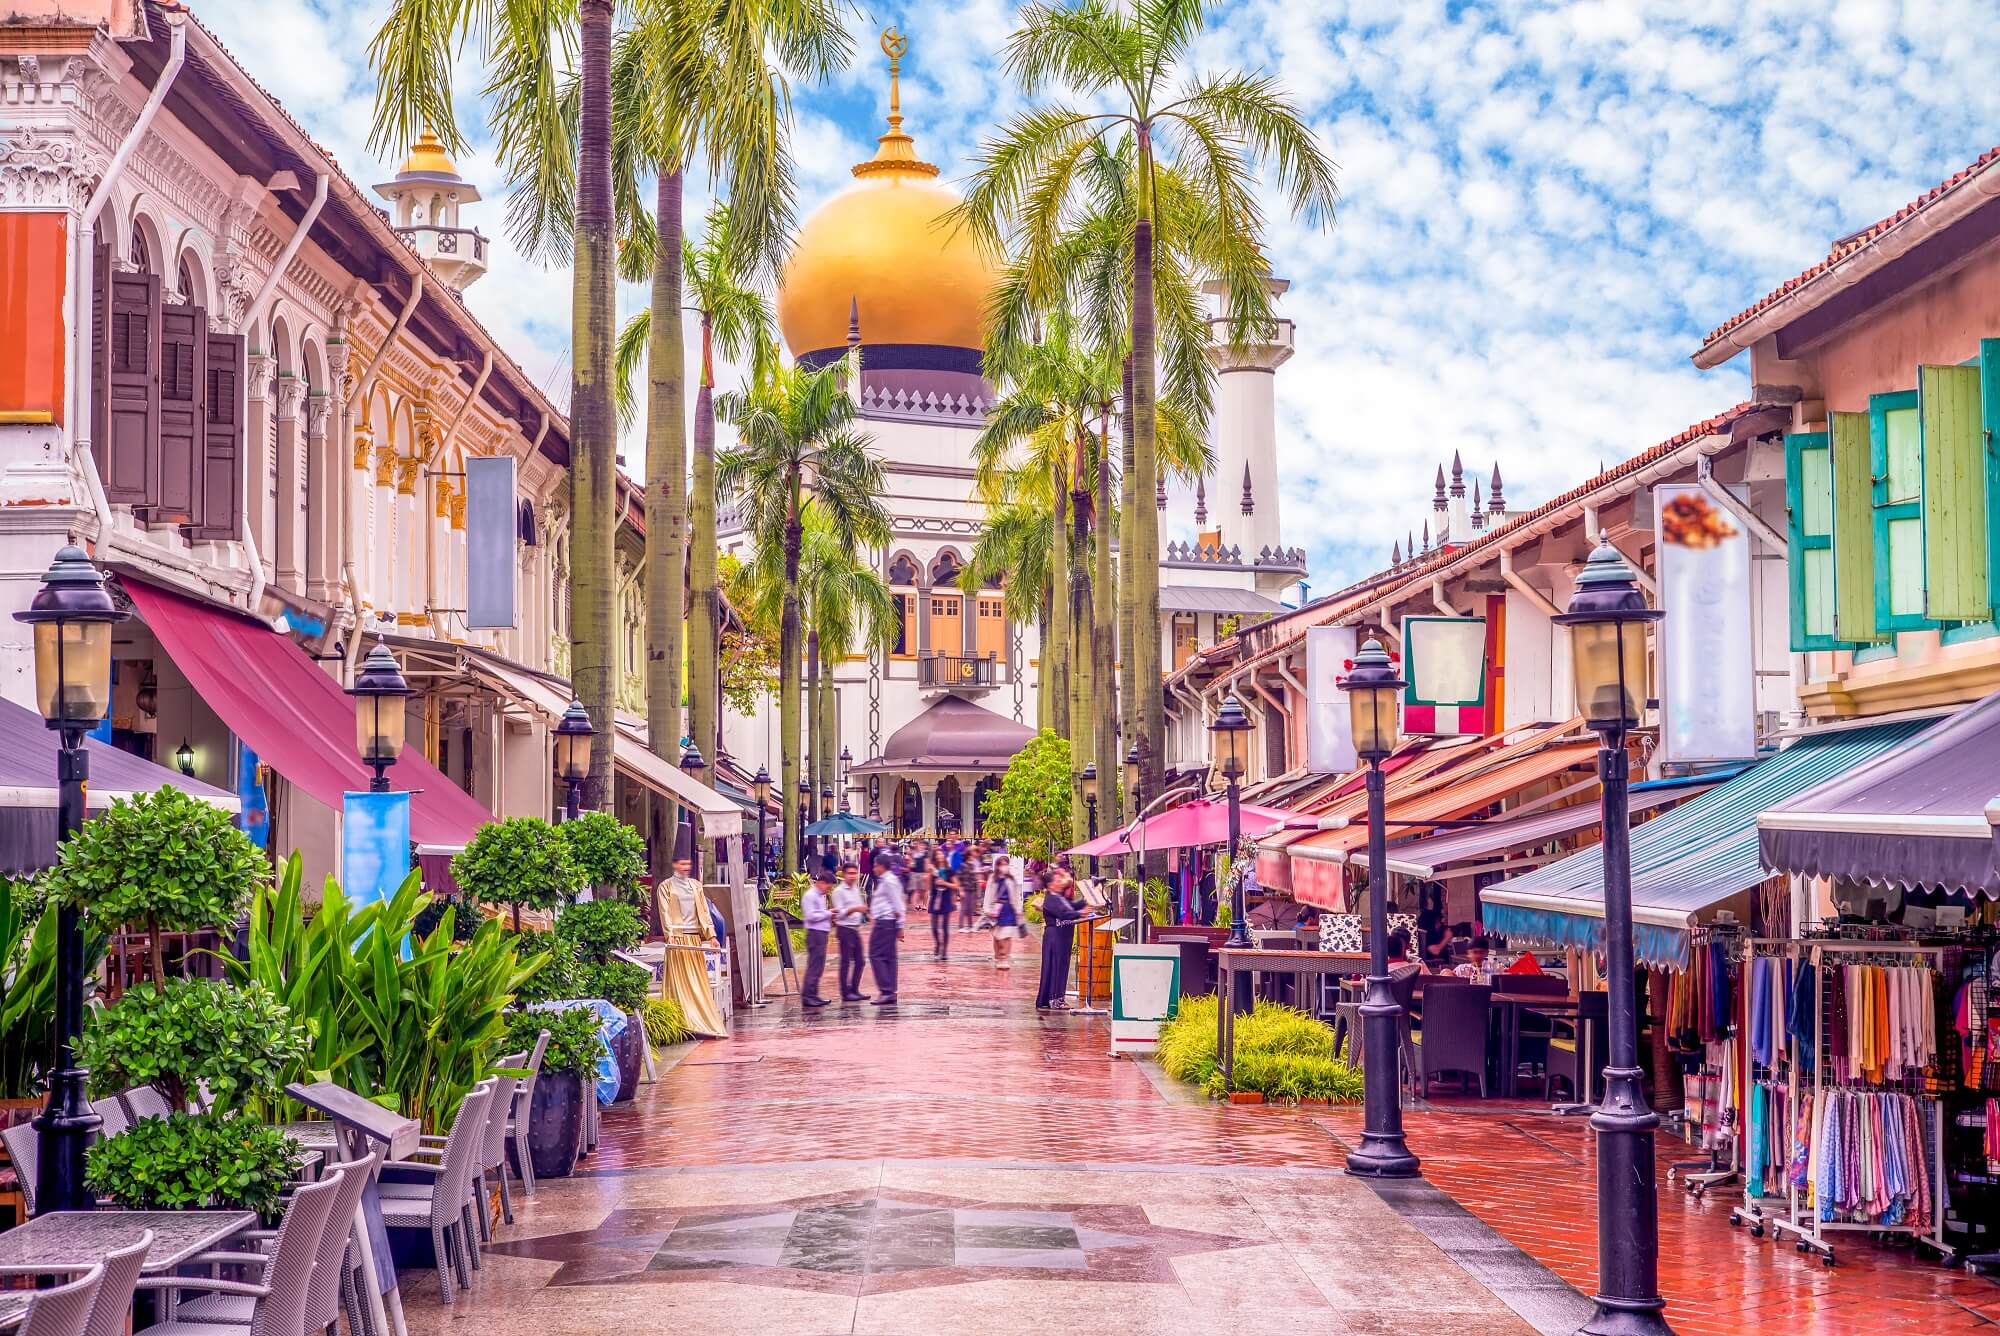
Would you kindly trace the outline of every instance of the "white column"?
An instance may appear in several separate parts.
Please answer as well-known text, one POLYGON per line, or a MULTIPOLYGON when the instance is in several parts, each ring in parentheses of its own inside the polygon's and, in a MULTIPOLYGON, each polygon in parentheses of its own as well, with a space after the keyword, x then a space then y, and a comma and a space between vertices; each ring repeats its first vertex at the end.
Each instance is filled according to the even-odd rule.
POLYGON ((937 832, 938 779, 931 777, 921 777, 914 780, 919 786, 921 804, 922 826, 933 833, 937 832))
POLYGON ((977 773, 956 775, 960 790, 960 809, 958 813, 961 830, 969 835, 975 826, 976 798, 976 788, 983 776, 977 773))
POLYGON ((395 607, 394 585, 391 577, 394 564, 396 453, 391 445, 376 445, 375 450, 375 469, 371 496, 372 512, 368 529, 367 550, 373 572, 371 583, 372 603, 377 611, 393 611, 395 607))
MULTIPOLYGON (((307 597, 331 603, 337 590, 338 550, 335 540, 340 509, 334 481, 341 476, 336 457, 329 452, 329 427, 336 417, 334 397, 324 393, 312 393, 306 399, 305 437, 306 443, 306 492, 301 509, 304 531, 304 589, 307 597)), ((336 425, 333 435, 337 441, 339 434, 336 425)))
POLYGON ((272 540, 274 515, 273 484, 275 469, 272 422, 272 392, 277 370, 276 357, 254 352, 246 357, 247 393, 246 444, 249 452, 248 471, 249 494, 245 498, 245 517, 268 578, 273 568, 272 540))
POLYGON ((421 564, 425 556, 420 526, 427 521, 419 512, 417 494, 421 463, 419 457, 413 456, 398 458, 394 503, 396 519, 396 539, 393 559, 396 595, 394 605, 400 623, 408 625, 408 617, 420 610, 423 597, 421 564))
POLYGON ((279 586, 295 593, 302 591, 305 562, 305 506, 307 495, 305 450, 300 418, 307 386, 298 376, 288 374, 277 377, 275 400, 275 445, 276 455, 274 535, 270 552, 264 554, 279 586))

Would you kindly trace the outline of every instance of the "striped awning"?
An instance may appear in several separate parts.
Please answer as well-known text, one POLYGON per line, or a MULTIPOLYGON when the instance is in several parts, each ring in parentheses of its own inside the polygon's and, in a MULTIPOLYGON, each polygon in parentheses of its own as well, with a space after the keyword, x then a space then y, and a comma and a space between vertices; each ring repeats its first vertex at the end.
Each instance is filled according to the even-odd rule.
MULTIPOLYGON (((1681 968, 1687 957, 1687 931, 1699 913, 1763 883, 1770 875, 1758 855, 1758 813, 1835 775, 1842 774, 1899 744, 1924 727, 1922 721, 1908 721, 1802 738, 1736 778, 1655 819, 1633 827, 1630 842, 1635 951, 1640 961, 1669 968, 1681 968)), ((1561 945, 1603 949, 1603 848, 1595 844, 1530 873, 1481 891, 1483 926, 1504 936, 1561 945)))

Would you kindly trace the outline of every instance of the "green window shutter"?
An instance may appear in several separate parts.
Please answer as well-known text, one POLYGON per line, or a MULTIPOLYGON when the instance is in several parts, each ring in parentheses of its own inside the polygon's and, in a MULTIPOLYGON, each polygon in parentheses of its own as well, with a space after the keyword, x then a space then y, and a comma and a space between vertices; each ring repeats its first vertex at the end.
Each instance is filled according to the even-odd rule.
POLYGON ((1870 396, 1873 524, 1876 556, 1874 579, 1877 628, 1886 631, 1921 630, 1932 624, 1925 611, 1925 583, 1922 506, 1923 460, 1918 395, 1914 390, 1870 396))
POLYGON ((1835 593, 1834 632, 1842 644, 1872 643, 1886 639, 1876 623, 1876 541, 1872 496, 1873 464, 1868 413, 1833 412, 1829 414, 1829 452, 1832 478, 1831 491, 1833 550, 1831 557, 1835 593))
POLYGON ((1922 467, 1921 511, 1925 572, 1924 612, 1933 620, 1980 622, 1990 615, 1987 557, 1987 474, 1981 406, 1981 368, 1976 365, 1925 365, 1918 368, 1919 418, 1922 467))
MULTIPOLYGON (((2000 604, 2000 458, 1995 455, 1996 429, 2000 429, 2000 339, 1983 339, 1977 364, 1981 380, 1981 422, 1980 441, 1985 488, 1987 525, 1986 544, 1989 598, 2000 604)), ((1995 609, 1989 608, 1988 615, 2000 620, 1995 609)))
POLYGON ((1787 463, 1786 474, 1789 549, 1787 562, 1790 581, 1791 648, 1795 652, 1844 648, 1835 633, 1834 508, 1833 472, 1826 433, 1793 433, 1786 436, 1787 463))

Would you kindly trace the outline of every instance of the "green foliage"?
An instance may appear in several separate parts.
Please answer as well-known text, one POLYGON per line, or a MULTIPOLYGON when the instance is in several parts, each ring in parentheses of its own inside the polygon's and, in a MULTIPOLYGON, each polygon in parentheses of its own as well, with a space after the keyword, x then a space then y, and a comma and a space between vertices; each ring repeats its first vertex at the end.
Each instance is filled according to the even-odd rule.
POLYGON ((262 852, 235 826, 229 813, 168 786, 155 792, 118 800, 59 847, 56 864, 43 879, 46 892, 81 907, 106 933, 128 924, 144 924, 152 935, 155 981, 163 979, 159 933, 233 927, 253 892, 269 883, 269 867, 262 852))
POLYGON ((262 984, 311 1029, 311 1050, 283 1073, 286 1080, 329 1078, 369 1097, 389 1096, 403 1114, 420 1119, 431 1132, 443 1128, 469 1087, 489 1074, 492 1057, 503 1052, 504 1010, 542 963, 518 957, 511 934, 496 920, 483 920, 466 943, 454 944, 457 908, 448 909, 431 933, 416 935, 413 922, 429 900, 415 872, 386 900, 350 904, 338 882, 328 878, 318 912, 306 920, 301 909, 299 858, 288 861, 275 888, 263 888, 251 901, 247 959, 224 962, 235 982, 262 984))
POLYGON ((628 1015, 638 1010, 650 992, 653 977, 650 969, 624 961, 608 960, 601 962, 581 962, 578 967, 581 990, 576 996, 587 998, 601 998, 628 1015))
POLYGON ((1178 1081, 1200 1084, 1215 1067, 1218 999, 1213 994, 1180 998, 1175 1016, 1162 1024, 1155 1055, 1165 1073, 1178 1081))
POLYGON ((1023 860, 1046 859, 1075 843, 1071 818, 1072 759, 1070 742, 1050 729, 1044 729, 1012 759, 999 789, 988 794, 982 812, 982 832, 987 837, 1007 840, 1010 851, 1023 860))
POLYGON ((774 924, 766 918, 760 924, 760 955, 766 958, 776 958, 779 952, 774 924))
POLYGON ((79 1044, 79 1060, 89 1069, 91 1094, 99 1098, 136 1085, 154 1085, 176 1109, 185 1106, 204 1082, 215 1108, 267 1112, 311 1048, 309 1031, 270 990, 254 982, 241 988, 201 979, 175 978, 162 985, 142 983, 128 990, 112 1006, 91 1012, 79 1044))
POLYGON ((809 875, 804 872, 794 872, 774 879, 770 889, 769 906, 774 912, 781 912, 796 921, 803 917, 802 899, 811 884, 809 875))
POLYGON ((605 1049, 598 1032, 599 1021, 596 1011, 586 1006, 559 1010, 512 1011, 505 1019, 506 1051, 532 1051, 540 1031, 546 1028, 550 1033, 550 1041, 543 1060, 543 1072, 576 1072, 589 1076, 605 1049))
MULTIPOLYGON (((55 1052, 54 1025, 56 915, 44 912, 45 896, 36 882, 0 880, 0 1099, 30 1098, 43 1094, 47 1069, 55 1052)), ((103 953, 104 934, 85 920, 85 969, 92 972, 103 953)))
POLYGON ((249 1209, 267 1218, 277 1213, 281 1194, 293 1181, 292 1142, 281 1130, 236 1113, 193 1115, 176 1113, 165 1119, 143 1118, 122 1134, 98 1142, 86 1152, 86 1182, 95 1193, 112 1198, 124 1208, 162 1210, 213 1208, 249 1209))
POLYGON ((539 963, 538 971, 517 989, 515 1001, 524 1006, 535 1002, 570 999, 587 996, 582 963, 574 950, 551 933, 526 932, 515 935, 514 944, 518 955, 524 962, 531 961, 539 963))
POLYGON ((559 943, 567 945, 581 960, 604 961, 615 951, 628 951, 639 944, 644 934, 644 923, 637 909, 629 903, 613 900, 590 900, 567 906, 559 915, 553 935, 559 943))
POLYGON ((775 692, 778 684, 778 651, 776 634, 754 629, 748 631, 731 628, 722 631, 720 665, 722 697, 729 707, 745 717, 754 716, 767 696, 775 692))
POLYGON ((646 868, 646 846, 640 833, 607 812, 587 812, 556 827, 568 852, 569 858, 583 885, 609 890, 625 900, 636 900, 646 868))
MULTIPOLYGON (((1332 1028, 1301 1010, 1261 1001, 1252 1015, 1237 1017, 1233 1089, 1259 1091, 1271 1100, 1313 1099, 1353 1103, 1361 1098, 1362 1076, 1334 1057, 1332 1028)), ((1215 1097, 1222 1093, 1217 1048, 1218 1001, 1213 995, 1182 999, 1175 1017, 1162 1026, 1156 1055, 1164 1071, 1174 1079, 1201 1086, 1215 1097)))
POLYGON ((647 1000, 641 1009, 646 1035, 654 1047, 663 1047, 690 1039, 693 1033, 687 1024, 684 1012, 679 1003, 672 998, 655 997, 647 1000))
POLYGON ((1168 926, 1172 921, 1172 897, 1170 889, 1162 878, 1152 878, 1145 883, 1144 896, 1147 915, 1152 926, 1168 926))
POLYGON ((585 883, 559 827, 537 817, 516 817, 483 825, 464 851, 452 858, 452 876, 475 902, 512 906, 517 914, 521 909, 550 910, 572 899, 585 883))
MULTIPOLYGON (((1264 1093, 1267 1100, 1281 1102, 1313 1100, 1337 1103, 1359 1103, 1363 1096, 1363 1074, 1335 1059, 1303 1054, 1239 1049, 1232 1073, 1232 1089, 1264 1093)), ((1220 1070, 1211 1073, 1203 1083, 1204 1090, 1215 1099, 1224 1095, 1220 1070)))

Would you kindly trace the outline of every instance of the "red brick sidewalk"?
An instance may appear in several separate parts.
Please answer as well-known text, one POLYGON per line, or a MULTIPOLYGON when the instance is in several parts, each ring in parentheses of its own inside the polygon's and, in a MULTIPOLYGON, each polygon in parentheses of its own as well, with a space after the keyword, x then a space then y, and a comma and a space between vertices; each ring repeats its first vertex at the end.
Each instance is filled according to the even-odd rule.
MULTIPOLYGON (((1934 1256, 1844 1240, 1834 1269, 1769 1238, 1756 1239, 1727 1223, 1737 1192, 1719 1189, 1699 1203, 1665 1178, 1668 1162, 1697 1158, 1678 1140, 1662 1137, 1659 1154, 1661 1274, 1669 1321, 1681 1336, 1749 1332, 1812 1336, 1924 1331, 1929 1333, 1992 1332, 2000 1322, 2000 1285, 1938 1264, 1934 1256)), ((1504 1237, 1584 1293, 1592 1293, 1596 1279, 1596 1189, 1594 1143, 1582 1118, 1553 1118, 1542 1105, 1495 1109, 1489 1102, 1406 1113, 1408 1143, 1422 1159, 1425 1177, 1504 1237)), ((1343 1137, 1357 1137, 1362 1122, 1358 1109, 1339 1109, 1323 1120, 1343 1137)))

